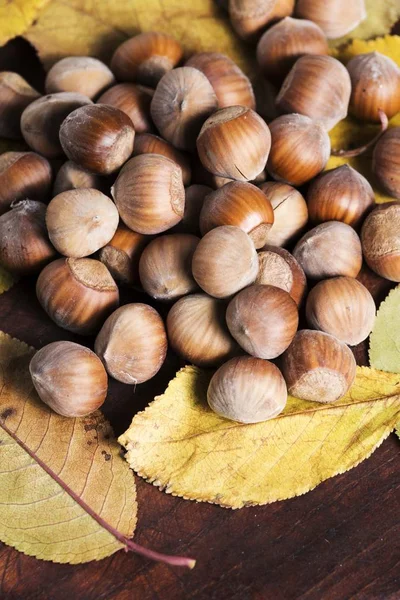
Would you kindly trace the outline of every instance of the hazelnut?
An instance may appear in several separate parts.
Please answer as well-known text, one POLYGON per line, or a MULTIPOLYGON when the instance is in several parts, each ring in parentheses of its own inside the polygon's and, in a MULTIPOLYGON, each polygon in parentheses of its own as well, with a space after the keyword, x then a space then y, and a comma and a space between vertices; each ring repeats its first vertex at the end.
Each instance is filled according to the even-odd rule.
POLYGON ((238 227, 230 226, 222 226, 211 230, 201 239, 193 255, 192 270, 194 278, 201 288, 210 295, 217 298, 225 298, 234 294, 254 281, 258 272, 258 257, 253 243, 249 236, 238 227))
POLYGON ((14 202, 11 206, 11 210, 4 214, 0 218, 0 264, 10 272, 23 274, 32 273, 41 269, 56 256, 56 252, 48 238, 45 221, 46 205, 40 202, 32 200, 21 200, 14 202))
POLYGON ((148 236, 133 231, 127 228, 124 224, 120 224, 117 229, 113 237, 99 252, 99 259, 108 269, 115 280, 127 285, 133 285, 139 282, 139 262, 142 252, 149 240, 148 236))
POLYGON ((145 32, 131 38, 122 43, 115 51, 111 61, 111 69, 118 79, 122 81, 137 82, 150 87, 155 87, 164 74, 174 68, 180 61, 183 55, 183 51, 181 45, 172 37, 163 33, 153 32, 145 32))
POLYGON ((0 137, 11 139, 18 139, 22 137, 20 125, 21 114, 30 103, 40 97, 40 94, 27 83, 19 74, 12 72, 0 72, 0 137))
POLYGON ((257 61, 265 77, 279 82, 286 76, 298 58, 306 54, 326 55, 329 51, 327 41, 324 33, 317 24, 308 20, 285 17, 266 31, 262 36, 257 45, 257 61))
POLYGON ((82 417, 95 411, 104 403, 107 394, 108 382, 107 374, 99 358, 88 348, 69 341, 58 341, 46 345, 33 356, 29 366, 32 382, 41 400, 57 413, 66 417, 82 417))
POLYGON ((267 182, 260 185, 260 189, 265 193, 272 206, 274 213, 274 221, 272 226, 268 233, 268 244, 272 246, 285 246, 290 244, 296 239, 306 226, 308 221, 308 211, 306 202, 300 192, 293 187, 287 184, 278 182, 267 182))
POLYGON ((271 137, 269 129, 264 120, 252 109, 240 106, 233 106, 219 110, 204 123, 197 140, 197 148, 201 162, 205 168, 215 175, 242 181, 254 180, 265 167, 271 147, 271 137))
POLYGON ((158 154, 166 157, 178 164, 182 171, 182 178, 184 186, 190 185, 191 175, 191 167, 188 155, 178 150, 168 142, 160 137, 149 133, 145 133, 136 136, 133 155, 136 156, 143 154, 158 154))
POLYGON ((201 71, 211 83, 218 101, 218 107, 221 108, 238 105, 255 109, 255 99, 252 85, 249 79, 237 65, 227 56, 223 54, 215 52, 203 52, 192 55, 190 59, 186 62, 186 66, 195 68, 201 71))
POLYGON ((183 218, 174 228, 174 232, 185 233, 190 233, 196 235, 200 235, 200 214, 205 199, 208 194, 212 192, 211 188, 205 185, 193 184, 185 189, 185 208, 183 218))
POLYGON ((348 392, 356 376, 356 362, 353 354, 348 346, 333 336, 320 331, 302 330, 297 332, 291 344, 282 357, 282 372, 287 385, 289 394, 299 399, 324 403, 331 403, 337 401, 348 392))
POLYGON ((173 300, 197 290, 198 286, 193 278, 191 267, 193 255, 200 239, 192 234, 175 234, 163 235, 152 240, 143 251, 139 263, 139 270, 140 280, 145 291, 156 300, 167 301, 173 300))
POLYGON ((261 248, 267 242, 268 234, 274 219, 273 209, 265 194, 258 188, 250 183, 242 182, 230 182, 221 188, 209 194, 204 201, 200 216, 200 228, 202 235, 216 227, 224 225, 231 225, 239 227, 249 235, 256 248, 261 248))
POLYGON ((288 293, 282 289, 269 285, 253 285, 241 291, 230 301, 226 314, 226 320, 230 333, 242 348, 249 354, 258 358, 271 359, 275 358, 282 354, 290 344, 297 330, 299 318, 296 303, 288 293))
POLYGON ((86 96, 92 99, 114 83, 114 75, 106 65, 98 59, 86 56, 70 56, 62 59, 55 63, 47 73, 45 84, 46 93, 49 94, 61 92, 77 92, 86 96))
POLYGON ((94 189, 79 189, 77 190, 69 190, 54 197, 47 208, 46 223, 50 239, 57 250, 62 254, 69 257, 78 258, 86 257, 100 249, 111 240, 118 226, 119 216, 116 206, 110 199, 99 191, 94 189))
POLYGON ((159 371, 165 359, 167 350, 167 339, 164 324, 158 312, 150 306, 140 303, 134 303, 120 307, 108 317, 95 340, 95 351, 104 364, 108 373, 114 378, 124 383, 134 385, 148 381, 159 371))
POLYGON ((324 32, 328 39, 335 39, 344 36, 349 33, 366 18, 367 15, 364 0, 325 0, 322 2, 319 0, 298 0, 296 4, 296 13, 298 17, 305 19, 309 19, 317 24, 324 32))
POLYGON ((271 362, 252 357, 241 356, 231 359, 217 370, 210 382, 207 393, 207 400, 211 409, 221 417, 242 423, 256 423, 272 419, 282 412, 286 404, 287 398, 287 391, 284 379, 278 368, 271 362))
POLYGON ((82 94, 71 92, 61 92, 54 94, 44 96, 33 102, 23 111, 21 118, 21 131, 26 142, 32 149, 48 158, 56 158, 62 156, 63 152, 59 137, 60 127, 65 118, 73 111, 78 108, 92 103, 90 99, 82 94))
POLYGON ((378 52, 357 55, 347 63, 347 69, 350 75, 352 87, 349 110, 357 118, 366 121, 380 122, 379 110, 383 111, 389 119, 400 111, 400 69, 394 61, 378 52))
POLYGON ((361 232, 361 240, 364 257, 369 267, 379 275, 391 281, 400 282, 400 202, 384 203, 378 206, 369 214, 364 223, 361 232))
POLYGON ((375 202, 374 192, 368 181, 357 171, 346 164, 321 174, 310 184, 307 194, 307 202, 310 219, 318 224, 327 221, 341 221, 356 228, 375 202))
POLYGON ((177 301, 169 311, 167 319, 167 332, 170 345, 175 352, 188 362, 205 368, 218 366, 240 350, 228 331, 225 320, 226 306, 224 302, 211 297, 206 294, 200 293, 186 296, 177 301))
POLYGON ((96 189, 100 191, 104 191, 106 187, 104 178, 93 173, 87 171, 72 161, 66 161, 60 168, 56 176, 53 189, 53 197, 65 191, 88 188, 96 189))
POLYGON ((157 86, 151 104, 151 115, 155 125, 163 137, 176 147, 183 150, 194 150, 196 143, 196 138, 204 122, 217 107, 217 99, 211 84, 205 75, 197 69, 190 67, 181 67, 165 74, 157 86))
POLYGON ((88 258, 74 259, 70 258, 66 259, 62 258, 52 262, 43 269, 37 281, 36 291, 39 302, 52 320, 60 327, 82 335, 95 334, 109 314, 119 305, 119 294, 118 289, 108 270, 100 261, 88 258))
POLYGON ((240 37, 248 41, 255 41, 266 26, 274 22, 292 14, 294 9, 295 0, 229 0, 228 9, 231 22, 233 28, 240 37))
POLYGON ((142 234, 154 234, 163 232, 175 225, 182 219, 184 212, 184 206, 185 194, 182 179, 182 170, 175 162, 163 156, 156 154, 144 154, 130 159, 121 170, 112 189, 112 194, 122 219, 128 227, 142 234))
POLYGON ((330 139, 324 128, 319 124, 313 121, 309 117, 298 114, 282 115, 270 123, 270 128, 272 144, 267 165, 268 172, 277 180, 294 185, 300 186, 319 174, 324 168, 330 156, 330 139))
POLYGON ((384 133, 376 145, 373 154, 373 158, 372 169, 382 186, 392 197, 400 199, 400 127, 394 127, 384 133))
POLYGON ((129 83, 121 83, 112 87, 100 96, 97 103, 108 105, 118 109, 125 113, 131 119, 136 134, 149 132, 154 129, 150 114, 150 106, 153 94, 153 91, 141 86, 129 83))
POLYGON ((11 152, 0 154, 0 216, 8 209, 12 202, 28 198, 35 200, 46 200, 50 191, 52 176, 52 171, 49 162, 43 157, 33 152, 11 152))
POLYGON ((267 245, 258 253, 259 265, 259 272, 255 282, 256 284, 269 285, 277 287, 289 293, 298 306, 301 304, 305 296, 307 289, 307 284, 305 275, 303 270, 295 258, 286 250, 282 248, 267 245))
POLYGON ((293 254, 303 269, 307 277, 314 279, 324 279, 338 276, 357 277, 362 265, 362 252, 360 238, 351 226, 338 221, 330 221, 319 225, 309 231, 299 240, 294 249, 293 254))
POLYGON ((335 58, 323 55, 304 55, 297 60, 284 81, 276 100, 277 109, 283 113, 298 113, 309 117, 314 121, 320 124, 328 131, 334 127, 338 122, 346 117, 351 93, 351 83, 349 74, 346 68, 335 58))
POLYGON ((75 162, 88 171, 103 175, 112 173, 122 166, 132 153, 135 132, 131 121, 125 113, 111 106, 97 104, 84 106, 74 111, 63 121, 60 130, 60 139, 63 150, 69 159, 75 162))
POLYGON ((312 328, 329 333, 348 345, 354 346, 365 340, 372 330, 375 319, 375 303, 369 291, 356 279, 349 277, 337 277, 319 282, 311 291, 308 296, 306 306, 306 315, 307 321, 312 328))

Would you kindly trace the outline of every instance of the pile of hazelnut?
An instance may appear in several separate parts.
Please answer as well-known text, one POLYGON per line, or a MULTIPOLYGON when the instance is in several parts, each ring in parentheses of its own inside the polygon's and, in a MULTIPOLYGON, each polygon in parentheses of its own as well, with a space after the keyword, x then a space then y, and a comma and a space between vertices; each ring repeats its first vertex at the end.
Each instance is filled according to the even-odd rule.
MULTIPOLYGON (((350 112, 362 121, 379 122, 379 110, 391 117, 400 110, 400 70, 392 60, 376 52, 355 57, 346 66, 328 54, 327 38, 340 36, 362 19, 363 2, 330 0, 325 2, 298 0, 297 18, 290 17, 294 2, 279 2, 284 14, 273 14, 274 24, 245 12, 246 2, 229 2, 233 26, 243 37, 252 39, 269 25, 258 41, 257 58, 262 73, 280 90, 275 99, 276 118, 265 116, 271 106, 270 87, 263 86, 256 101, 251 81, 229 57, 212 51, 192 55, 182 67, 183 50, 177 41, 164 33, 142 33, 118 46, 109 67, 93 57, 71 57, 60 60, 48 71, 43 97, 15 72, 0 73, 0 137, 23 138, 31 150, 0 155, 0 264, 15 274, 37 273, 37 299, 50 318, 60 327, 81 335, 96 335, 94 350, 68 341, 51 343, 37 352, 29 365, 33 382, 42 400, 62 416, 82 416, 100 407, 107 395, 108 375, 131 386, 150 380, 160 369, 165 359, 168 345, 189 364, 216 369, 208 389, 208 405, 221 416, 249 424, 273 418, 284 409, 288 393, 309 401, 332 403, 347 393, 355 377, 356 363, 350 348, 366 339, 374 325, 375 305, 371 294, 356 278, 364 260, 380 276, 400 282, 400 202, 374 207, 374 192, 365 177, 347 165, 324 172, 331 151, 328 131, 350 112), (119 285, 143 291, 154 300, 170 305, 166 324, 154 307, 138 301, 119 307, 119 285), (299 309, 303 306, 308 329, 299 329, 299 309), (320 14, 326 4, 326 14, 337 16, 338 24, 320 14), (330 9, 335 1, 344 11, 330 9)), ((400 199, 400 127, 385 131, 374 149, 373 170, 381 186, 393 197, 400 199)))

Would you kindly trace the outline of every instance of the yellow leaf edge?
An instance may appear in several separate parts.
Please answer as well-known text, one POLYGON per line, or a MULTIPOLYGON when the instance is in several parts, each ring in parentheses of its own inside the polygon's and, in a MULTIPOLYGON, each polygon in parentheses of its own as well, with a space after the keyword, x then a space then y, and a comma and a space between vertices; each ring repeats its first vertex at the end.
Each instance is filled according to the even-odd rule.
MULTIPOLYGON (((143 469, 138 469, 129 463, 134 472, 143 479, 161 491, 173 496, 199 503, 204 502, 233 510, 238 510, 245 507, 263 506, 274 502, 288 500, 292 498, 302 496, 316 488, 327 480, 350 471, 369 458, 382 444, 396 428, 396 424, 393 422, 393 426, 386 431, 369 452, 359 460, 355 461, 349 468, 339 469, 332 475, 322 480, 311 487, 306 486, 300 491, 292 495, 287 495, 262 503, 246 503, 240 506, 233 506, 208 499, 209 498, 185 494, 173 490, 171 483, 167 485, 161 483, 155 478, 149 475, 143 469)), ((205 375, 205 371, 192 365, 187 365, 179 370, 173 379, 169 382, 167 387, 163 394, 156 396, 147 406, 143 411, 139 411, 134 417, 132 421, 139 415, 143 415, 160 399, 167 394, 171 386, 175 384, 177 380, 183 377, 187 372, 191 371, 205 375)), ((357 366, 358 373, 370 372, 381 373, 377 369, 357 366)), ((118 437, 118 442, 126 449, 127 438, 126 439, 125 432, 118 437)), ((375 398, 374 402, 384 401, 388 397, 375 398)), ((396 432, 400 439, 400 427, 396 432)))
POLYGON ((42 11, 51 0, 19 0, 19 2, 10 2, 6 0, 0 0, 0 47, 18 36, 23 36, 28 30, 39 16, 42 11))

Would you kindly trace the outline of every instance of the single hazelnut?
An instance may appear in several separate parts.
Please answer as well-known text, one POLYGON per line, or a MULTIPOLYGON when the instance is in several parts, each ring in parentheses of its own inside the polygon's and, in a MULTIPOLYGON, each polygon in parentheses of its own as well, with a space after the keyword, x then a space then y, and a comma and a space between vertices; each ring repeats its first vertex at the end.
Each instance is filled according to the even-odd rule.
POLYGON ((367 179, 347 164, 346 164, 321 174, 310 184, 307 194, 307 202, 310 219, 317 224, 327 221, 341 221, 356 228, 376 201, 373 190, 367 179))
POLYGON ((207 78, 210 82, 217 98, 219 108, 223 108, 236 105, 245 106, 255 110, 255 99, 252 85, 249 79, 237 65, 229 57, 224 54, 213 52, 203 52, 192 55, 190 59, 186 62, 186 66, 195 68, 201 71, 207 78))
POLYGON ((45 221, 46 205, 40 202, 32 200, 20 200, 13 202, 10 210, 0 217, 0 263, 4 268, 13 273, 26 274, 39 271, 56 256, 56 252, 48 238, 45 221))
POLYGON ((182 171, 182 178, 184 186, 189 186, 191 179, 191 169, 190 160, 187 154, 178 150, 170 143, 158 136, 148 133, 136 135, 133 155, 136 156, 143 154, 158 154, 166 157, 178 164, 182 171))
POLYGON ((331 221, 320 224, 309 231, 299 240, 292 253, 303 269, 307 277, 311 279, 324 279, 338 276, 357 277, 362 265, 362 252, 360 238, 352 227, 339 221, 331 221))
POLYGON ((241 181, 249 181, 254 179, 265 167, 271 147, 271 137, 269 129, 264 120, 252 109, 240 106, 233 106, 219 110, 207 119, 200 131, 197 141, 197 148, 200 159, 204 167, 215 175, 241 181))
POLYGON ((122 43, 115 51, 111 61, 111 69, 119 81, 138 82, 149 87, 155 87, 164 74, 173 69, 180 61, 183 55, 183 50, 180 44, 172 37, 163 33, 153 32, 145 32, 131 38, 122 43))
POLYGON ((331 334, 343 342, 351 346, 357 345, 366 339, 371 332, 374 324, 376 308, 374 301, 369 291, 356 279, 349 277, 336 277, 319 282, 311 291, 308 296, 306 306, 306 315, 307 321, 312 328, 331 334))
POLYGON ((106 65, 98 59, 87 56, 70 56, 62 59, 55 63, 48 72, 46 77, 45 84, 46 93, 49 94, 61 92, 77 92, 86 96, 92 99, 114 83, 114 75, 106 65))
POLYGON ((266 195, 257 187, 249 183, 236 181, 227 184, 221 188, 209 194, 204 201, 200 216, 200 228, 202 235, 218 226, 231 225, 239 227, 249 235, 256 248, 261 248, 267 242, 268 234, 274 219, 273 209, 266 195))
POLYGON ((28 105, 21 115, 21 130, 26 143, 35 151, 49 158, 56 158, 62 156, 63 152, 59 136, 61 124, 68 115, 76 109, 92 103, 89 98, 81 94, 73 92, 62 92, 41 97, 28 105))
POLYGON ((282 115, 270 123, 270 128, 272 143, 267 165, 268 171, 274 179, 297 186, 302 185, 320 173, 324 168, 330 156, 330 139, 324 128, 319 124, 313 121, 309 117, 298 114, 282 115))
POLYGON ((125 113, 111 106, 94 104, 75 109, 63 122, 60 128, 60 141, 63 149, 68 158, 75 162, 88 171, 103 175, 111 174, 122 166, 132 153, 135 133, 131 120, 125 113))
POLYGON ((222 301, 211 297, 206 294, 200 293, 186 296, 177 301, 169 311, 167 319, 167 328, 168 338, 172 349, 186 361, 195 365, 206 368, 218 366, 238 352, 239 348, 227 329, 225 320, 226 304, 222 301))
POLYGON ((255 282, 257 284, 275 286, 288 292, 297 305, 300 305, 304 299, 307 291, 307 283, 305 274, 302 268, 294 257, 285 249, 278 247, 266 245, 258 254, 259 264, 259 272, 255 282))
POLYGON ((362 248, 365 260, 370 268, 382 277, 391 281, 400 282, 400 202, 393 202, 379 205, 369 214, 364 222, 361 232, 361 236, 362 248))
POLYGON ((117 229, 113 237, 99 252, 99 259, 108 269, 115 280, 127 285, 133 285, 139 283, 139 261, 143 250, 149 241, 149 237, 131 230, 121 223, 117 229))
POLYGON ((155 125, 163 137, 180 150, 193 150, 196 145, 196 138, 204 122, 217 108, 217 99, 211 84, 205 75, 197 69, 190 67, 181 67, 165 74, 157 86, 151 104, 151 115, 155 125))
POLYGON ((154 234, 163 232, 175 225, 182 219, 184 212, 185 193, 182 178, 182 170, 175 162, 163 156, 156 154, 144 154, 130 159, 121 170, 112 189, 112 194, 122 219, 129 228, 143 234, 154 234))
POLYGON ((153 94, 153 91, 142 86, 129 83, 120 83, 110 88, 100 96, 97 103, 112 106, 122 111, 131 119, 136 134, 153 131, 154 127, 150 115, 150 106, 153 94))
POLYGON ((342 37, 349 33, 366 18, 367 14, 364 0, 325 0, 322 2, 319 0, 298 0, 296 4, 296 15, 301 18, 305 19, 309 19, 317 24, 324 32, 328 39, 334 39, 342 37))
POLYGON ((183 218, 174 228, 174 232, 185 233, 190 233, 196 235, 200 235, 200 214, 205 199, 208 194, 212 192, 211 188, 205 185, 197 184, 193 184, 186 188, 185 189, 185 206, 183 218))
POLYGON ((349 73, 342 63, 329 55, 303 55, 297 60, 284 81, 276 100, 277 109, 282 113, 297 113, 307 116, 324 127, 328 131, 334 127, 340 120, 344 119, 347 115, 351 91, 351 83, 349 73))
POLYGON ((325 403, 331 403, 337 401, 348 392, 356 376, 356 363, 353 353, 347 345, 331 335, 320 331, 302 330, 297 332, 291 344, 282 357, 281 365, 284 378, 290 395, 304 400, 325 403))
POLYGON ((81 258, 91 255, 109 242, 115 234, 119 220, 118 210, 112 200, 97 189, 85 189, 69 190, 54 197, 48 206, 46 216, 46 223, 50 240, 58 251, 65 256, 76 258, 81 258))
POLYGON ((274 221, 272 226, 268 233, 268 244, 272 246, 286 246, 292 243, 301 234, 308 222, 308 212, 307 205, 301 193, 293 187, 287 184, 278 182, 266 182, 260 185, 260 189, 265 193, 272 206, 274 213, 274 221))
POLYGON ((278 357, 285 351, 290 344, 297 330, 299 320, 297 306, 289 293, 277 287, 269 285, 251 285, 238 293, 229 303, 226 314, 226 320, 230 333, 242 348, 249 354, 258 358, 271 359, 278 357))
POLYGON ((105 191, 106 187, 104 178, 93 173, 87 171, 72 161, 66 161, 60 168, 56 176, 53 188, 53 197, 65 191, 88 188, 96 189, 100 191, 105 191))
POLYGON ((384 133, 376 145, 373 154, 372 170, 382 187, 394 198, 400 199, 400 127, 393 127, 384 133))
POLYGON ((113 378, 124 383, 134 385, 148 381, 159 371, 165 359, 167 350, 167 338, 163 322, 157 311, 150 306, 140 303, 134 303, 122 306, 113 312, 105 322, 95 340, 95 351, 104 364, 107 371, 113 378))
POLYGON ((238 227, 230 226, 221 226, 211 230, 201 239, 193 255, 192 270, 194 278, 200 287, 211 296, 218 298, 225 298, 234 294, 254 281, 258 272, 258 257, 253 243, 249 236, 238 227))
POLYGON ((230 20, 233 28, 240 37, 250 42, 256 40, 264 29, 273 22, 292 14, 295 6, 295 0, 229 0, 228 8, 230 20))
POLYGON ((257 45, 257 61, 265 77, 274 81, 281 82, 286 76, 296 61, 299 57, 308 54, 327 55, 329 50, 325 35, 318 25, 311 21, 303 19, 296 19, 288 16, 283 19, 268 29, 262 36, 257 45))
POLYGON ((352 87, 349 109, 354 116, 364 121, 380 122, 379 110, 383 111, 389 119, 400 111, 400 68, 392 59, 378 52, 357 55, 347 63, 347 69, 350 75, 352 87))
POLYGON ((33 385, 42 401, 58 414, 67 417, 83 417, 97 410, 105 402, 108 386, 108 377, 103 365, 100 360, 93 351, 79 344, 68 341, 58 341, 49 344, 40 349, 32 358, 29 367, 33 385))
POLYGON ((12 202, 28 198, 41 201, 46 200, 50 192, 52 177, 52 172, 51 167, 47 159, 33 152, 15 152, 11 151, 0 154, 0 216, 8 209, 12 202))
POLYGON ((29 104, 40 97, 39 93, 27 83, 23 77, 16 73, 7 71, 5 72, 0 72, 0 137, 10 139, 18 139, 22 137, 20 122, 22 113, 29 104))
POLYGON ((213 376, 210 382, 207 393, 207 400, 211 409, 221 417, 242 423, 256 423, 272 419, 282 412, 287 402, 287 388, 283 377, 278 368, 271 362, 252 357, 243 356, 233 358, 219 368, 213 376))
POLYGON ((37 281, 36 291, 39 302, 51 319, 60 327, 82 335, 88 335, 96 333, 110 313, 119 305, 119 294, 118 289, 107 268, 100 261, 88 258, 75 259, 69 258, 61 258, 50 263, 42 270, 37 281))
POLYGON ((198 290, 197 282, 193 279, 191 266, 194 252, 199 242, 199 238, 193 235, 174 233, 176 234, 163 235, 152 240, 142 252, 139 264, 140 281, 145 291, 153 298, 160 301, 170 301, 198 290))

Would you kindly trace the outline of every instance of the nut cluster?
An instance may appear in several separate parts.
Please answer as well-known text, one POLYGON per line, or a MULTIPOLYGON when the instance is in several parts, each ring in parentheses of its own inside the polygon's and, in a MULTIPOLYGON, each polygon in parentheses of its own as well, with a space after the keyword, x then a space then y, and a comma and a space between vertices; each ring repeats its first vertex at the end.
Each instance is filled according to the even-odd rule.
MULTIPOLYGON (((37 273, 37 299, 50 318, 60 327, 81 336, 95 336, 94 352, 83 345, 65 341, 55 342, 41 349, 30 362, 33 383, 43 401, 63 416, 81 416, 94 411, 106 400, 108 376, 131 386, 148 381, 162 368, 169 347, 185 361, 204 368, 217 368, 208 387, 208 404, 219 416, 249 424, 273 418, 284 409, 288 392, 305 400, 330 403, 345 395, 354 380, 356 365, 351 347, 366 339, 374 324, 375 304, 371 294, 357 278, 364 260, 379 275, 400 283, 400 202, 374 207, 374 192, 364 176, 347 166, 324 172, 330 153, 329 130, 350 111, 358 119, 374 122, 383 111, 390 117, 400 109, 400 70, 395 63, 376 53, 352 59, 347 67, 328 55, 327 38, 341 37, 365 17, 364 0, 298 0, 296 17, 293 1, 263 0, 261 10, 250 0, 229 0, 228 7, 233 27, 246 40, 258 41, 256 55, 263 75, 278 87, 273 118, 266 121, 272 99, 255 93, 249 79, 230 58, 214 51, 195 54, 182 64, 182 45, 168 35, 152 32, 140 34, 117 47, 109 66, 91 57, 63 58, 48 71, 43 97, 17 74, 0 73, 0 136, 24 139, 30 150, 0 155, 0 264, 17 274, 37 273), (65 160, 56 173, 54 158, 65 160), (119 286, 125 287, 122 306, 119 286)), ((381 137, 374 150, 373 169, 383 188, 400 201, 400 129, 392 128, 381 137)))

